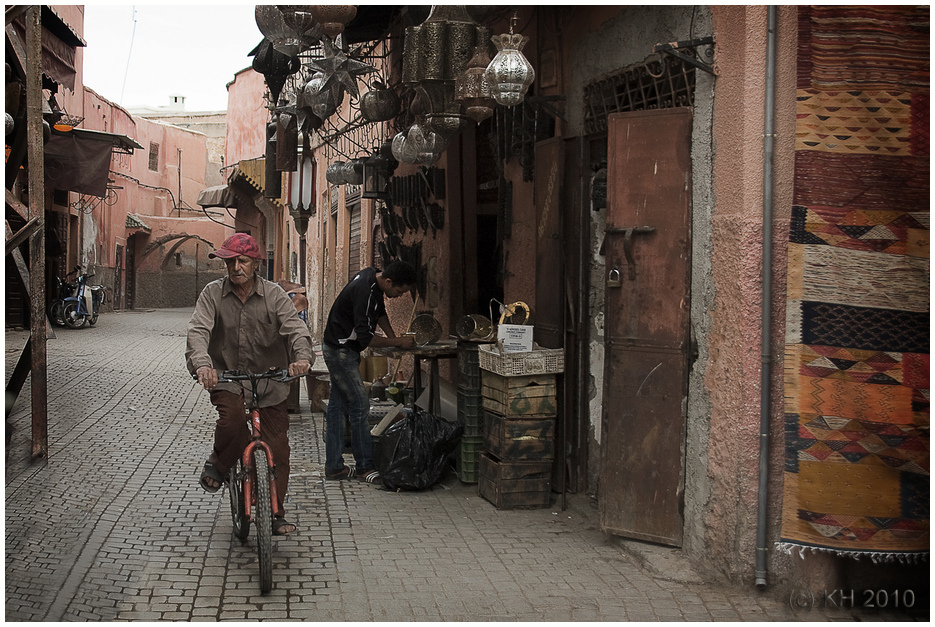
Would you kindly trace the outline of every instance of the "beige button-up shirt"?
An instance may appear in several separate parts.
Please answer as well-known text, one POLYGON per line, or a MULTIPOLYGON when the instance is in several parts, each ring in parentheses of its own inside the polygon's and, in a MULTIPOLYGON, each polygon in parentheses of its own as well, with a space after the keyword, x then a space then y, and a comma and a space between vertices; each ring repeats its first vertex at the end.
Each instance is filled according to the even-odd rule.
MULTIPOLYGON (((238 370, 248 373, 261 373, 271 368, 286 369, 290 363, 303 359, 313 363, 315 358, 308 328, 299 317, 292 301, 280 286, 257 276, 251 293, 244 303, 239 299, 229 278, 218 279, 206 285, 198 299, 188 327, 186 354, 186 364, 190 373, 195 374, 198 368, 205 366, 218 370, 238 370)), ((288 398, 290 385, 264 380, 258 384, 260 407, 266 407, 283 402, 288 398)), ((239 394, 243 386, 246 398, 250 399, 249 381, 242 384, 236 383, 219 383, 216 388, 239 394)))

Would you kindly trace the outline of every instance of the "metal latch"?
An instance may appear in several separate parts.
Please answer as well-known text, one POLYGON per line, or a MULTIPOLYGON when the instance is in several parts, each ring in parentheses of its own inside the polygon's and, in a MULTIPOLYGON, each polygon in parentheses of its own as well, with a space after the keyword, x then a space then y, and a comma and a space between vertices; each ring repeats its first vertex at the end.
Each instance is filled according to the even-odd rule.
MULTIPOLYGON (((634 234, 650 234, 655 232, 655 228, 648 226, 640 226, 636 227, 608 227, 604 229, 606 234, 624 234, 624 253, 629 267, 628 278, 631 281, 636 279, 636 270, 635 263, 632 252, 632 238, 634 234)), ((609 274, 608 279, 608 285, 609 287, 611 278, 609 274)))

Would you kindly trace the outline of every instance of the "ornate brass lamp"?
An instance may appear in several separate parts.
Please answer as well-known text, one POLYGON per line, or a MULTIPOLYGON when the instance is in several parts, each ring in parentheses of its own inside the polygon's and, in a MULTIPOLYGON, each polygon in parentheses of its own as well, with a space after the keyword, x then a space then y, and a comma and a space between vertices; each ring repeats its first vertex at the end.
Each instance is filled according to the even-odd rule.
POLYGON ((454 99, 464 106, 466 115, 478 124, 491 116, 497 103, 493 97, 493 91, 486 77, 486 70, 491 60, 487 51, 488 45, 485 41, 476 46, 474 54, 468 64, 467 69, 455 80, 455 92, 454 99))
POLYGON ((491 38, 499 51, 487 67, 485 75, 493 91, 493 96, 497 103, 506 106, 513 106, 522 102, 526 91, 535 79, 535 73, 532 66, 521 51, 530 38, 513 33, 513 22, 517 19, 514 15, 509 32, 491 38))

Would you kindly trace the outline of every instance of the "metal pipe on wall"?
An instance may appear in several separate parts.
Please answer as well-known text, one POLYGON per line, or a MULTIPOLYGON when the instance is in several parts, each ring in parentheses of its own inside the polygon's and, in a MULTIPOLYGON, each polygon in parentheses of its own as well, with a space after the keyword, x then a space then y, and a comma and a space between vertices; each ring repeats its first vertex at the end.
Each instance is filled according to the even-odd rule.
POLYGON ((767 7, 766 80, 765 89, 763 209, 762 303, 761 348, 761 394, 759 448, 759 481, 756 538, 755 585, 760 588, 765 588, 767 584, 766 575, 767 537, 768 476, 770 403, 771 355, 770 347, 772 274, 771 270, 772 250, 772 239, 773 169, 775 130, 774 126, 775 108, 777 7, 773 5, 767 7))

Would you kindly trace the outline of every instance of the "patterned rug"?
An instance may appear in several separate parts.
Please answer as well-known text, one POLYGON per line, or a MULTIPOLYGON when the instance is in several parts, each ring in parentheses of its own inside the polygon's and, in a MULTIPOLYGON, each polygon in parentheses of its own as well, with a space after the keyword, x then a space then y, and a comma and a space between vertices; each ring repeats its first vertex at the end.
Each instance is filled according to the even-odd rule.
POLYGON ((927 7, 831 7, 799 7, 798 90, 794 205, 790 231, 785 364, 786 413, 784 494, 780 548, 787 550, 821 550, 876 559, 913 559, 929 552, 929 347, 930 343, 929 222, 929 113, 927 7))

